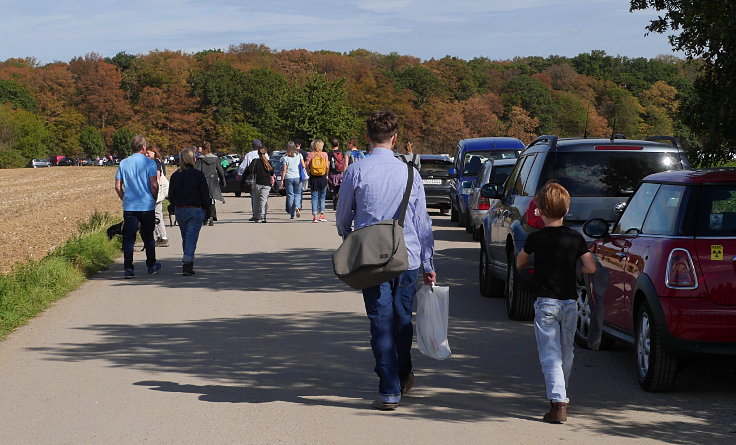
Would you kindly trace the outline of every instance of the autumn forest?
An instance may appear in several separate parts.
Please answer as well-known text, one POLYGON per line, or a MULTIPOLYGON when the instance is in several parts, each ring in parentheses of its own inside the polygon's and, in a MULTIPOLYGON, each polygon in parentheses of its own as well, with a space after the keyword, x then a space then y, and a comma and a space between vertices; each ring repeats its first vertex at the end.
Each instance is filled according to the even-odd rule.
POLYGON ((289 139, 309 140, 317 137, 361 140, 365 115, 376 109, 391 109, 401 117, 400 142, 413 140, 420 153, 448 153, 461 138, 484 136, 513 136, 527 143, 540 134, 610 137, 613 132, 635 138, 657 135, 676 135, 686 146, 694 140, 677 111, 688 96, 698 72, 698 63, 664 55, 651 59, 609 55, 600 50, 570 58, 557 56, 492 60, 480 57, 468 61, 450 56, 423 61, 412 56, 355 50, 348 53, 299 50, 275 51, 259 44, 238 44, 225 51, 213 50, 191 54, 178 51, 157 51, 136 55, 121 53, 107 59, 93 53, 65 62, 42 64, 33 59, 9 59, 0 63, 0 167, 23 167, 30 158, 57 155, 92 157, 108 155, 126 156, 131 136, 140 133, 165 154, 208 140, 218 153, 245 152, 251 139, 261 138, 270 149, 282 149, 289 139))

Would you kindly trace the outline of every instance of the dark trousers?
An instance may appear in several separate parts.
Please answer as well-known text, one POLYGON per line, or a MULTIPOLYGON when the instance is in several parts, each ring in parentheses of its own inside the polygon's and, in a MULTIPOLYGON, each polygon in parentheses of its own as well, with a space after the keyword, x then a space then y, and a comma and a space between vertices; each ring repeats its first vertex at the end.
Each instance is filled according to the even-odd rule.
POLYGON ((370 321, 371 343, 372 350, 376 361, 375 370, 379 377, 379 393, 385 402, 398 402, 401 396, 400 391, 401 382, 407 378, 412 369, 411 354, 410 352, 413 338, 412 309, 417 280, 418 269, 406 271, 394 279, 376 286, 364 289, 363 294, 367 314, 370 321))
POLYGON ((216 201, 212 199, 210 204, 210 208, 209 217, 213 219, 215 221, 217 221, 216 209, 215 204, 216 201))
POLYGON ((149 267, 155 266, 156 261, 154 233, 155 221, 155 216, 154 210, 149 211, 123 211, 124 220, 123 227, 123 238, 124 268, 133 270, 133 254, 137 231, 140 227, 141 236, 144 243, 146 254, 146 265, 149 267))

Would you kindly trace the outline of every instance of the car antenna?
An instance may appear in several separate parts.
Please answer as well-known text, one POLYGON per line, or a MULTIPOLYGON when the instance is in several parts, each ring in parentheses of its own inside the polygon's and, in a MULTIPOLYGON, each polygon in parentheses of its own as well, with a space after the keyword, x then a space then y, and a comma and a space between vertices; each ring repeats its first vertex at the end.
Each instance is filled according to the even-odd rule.
POLYGON ((583 138, 587 138, 587 128, 589 121, 589 116, 590 106, 589 106, 586 111, 586 118, 585 125, 584 134, 583 138))
POLYGON ((616 130, 616 120, 614 117, 613 122, 611 138, 610 139, 611 143, 613 143, 615 142, 616 130))

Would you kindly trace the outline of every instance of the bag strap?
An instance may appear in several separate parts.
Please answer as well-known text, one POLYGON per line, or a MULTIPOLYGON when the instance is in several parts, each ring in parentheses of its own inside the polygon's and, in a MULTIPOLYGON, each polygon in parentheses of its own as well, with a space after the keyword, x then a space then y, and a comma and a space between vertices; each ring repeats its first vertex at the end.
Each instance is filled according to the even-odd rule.
POLYGON ((401 227, 405 226, 404 225, 404 221, 407 208, 413 184, 413 172, 415 169, 410 164, 406 164, 408 168, 408 176, 406 188, 404 194, 399 210, 399 215, 398 222, 401 227))

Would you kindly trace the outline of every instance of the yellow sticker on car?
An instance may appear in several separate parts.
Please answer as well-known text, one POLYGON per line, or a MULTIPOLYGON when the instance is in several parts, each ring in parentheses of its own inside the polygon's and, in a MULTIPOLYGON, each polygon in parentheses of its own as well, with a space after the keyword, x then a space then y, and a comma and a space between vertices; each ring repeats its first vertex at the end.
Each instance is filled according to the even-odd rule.
POLYGON ((711 245, 711 260, 715 261, 718 260, 723 260, 723 246, 721 245, 711 245))

